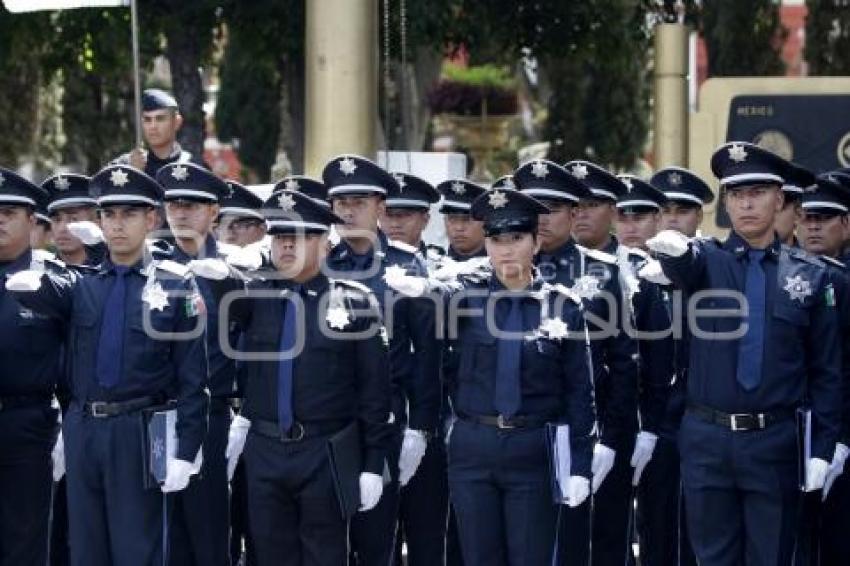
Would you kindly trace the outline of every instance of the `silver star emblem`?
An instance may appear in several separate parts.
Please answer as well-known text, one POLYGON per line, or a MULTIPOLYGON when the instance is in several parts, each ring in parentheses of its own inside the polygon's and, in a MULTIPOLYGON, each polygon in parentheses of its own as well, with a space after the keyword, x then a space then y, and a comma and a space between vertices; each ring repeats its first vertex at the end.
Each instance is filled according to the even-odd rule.
POLYGON ((558 340, 567 336, 568 328, 567 324, 559 317, 554 318, 548 318, 541 324, 540 329, 543 334, 544 335, 549 338, 558 340))
POLYGON ((669 173, 667 178, 669 183, 674 186, 679 186, 682 182, 682 178, 680 174, 676 172, 673 172, 669 173))
POLYGON ((633 185, 632 180, 626 177, 621 179, 621 180, 628 190, 630 192, 634 189, 633 185))
POLYGON ((572 166, 570 171, 573 176, 580 180, 586 178, 588 174, 588 170, 585 164, 577 164, 572 166))
POLYGON ((342 307, 337 306, 328 309, 327 313, 326 320, 331 328, 342 329, 346 327, 350 321, 349 311, 342 307))
POLYGON ((811 295, 812 291, 810 282, 801 276, 797 275, 792 277, 786 277, 786 283, 783 289, 788 293, 792 301, 796 300, 803 304, 805 298, 811 295))
POLYGON ((354 161, 349 157, 345 157, 340 160, 339 164, 340 170, 346 176, 354 174, 357 167, 354 161))
POLYGON ((173 168, 171 174, 173 178, 179 181, 184 181, 188 178, 189 174, 188 168, 182 165, 178 165, 173 168))
POLYGON ((129 181, 127 173, 123 169, 119 169, 113 170, 110 175, 110 181, 112 185, 118 187, 122 187, 128 183, 129 181))
POLYGON ((283 211, 288 212, 294 208, 296 204, 295 200, 291 195, 286 193, 282 193, 278 199, 278 203, 280 207, 283 211))
POLYGON ((453 182, 451 185, 451 189, 455 194, 460 195, 464 194, 466 191, 466 189, 462 182, 453 182))
POLYGON ((142 300, 148 304, 149 310, 163 311, 168 305, 168 296, 161 286, 159 282, 156 282, 151 285, 145 287, 142 298, 142 300))
POLYGON ((495 209, 502 208, 507 204, 508 200, 504 192, 497 190, 491 192, 488 198, 488 202, 491 208, 495 209))
POLYGON ((742 145, 738 144, 732 144, 728 150, 729 154, 729 158, 738 163, 745 161, 748 155, 745 149, 742 145))
POLYGON ((287 181, 286 179, 284 186, 286 190, 291 191, 297 191, 300 189, 300 185, 297 179, 288 179, 287 181))
POLYGON ((56 177, 55 183, 55 187, 60 191, 64 191, 70 188, 70 183, 66 177, 60 175, 56 177))
POLYGON ((540 179, 545 178, 548 174, 548 168, 546 164, 540 161, 537 161, 532 164, 532 174, 536 177, 540 179))
POLYGON ((570 290, 582 299, 593 299, 600 291, 600 282, 598 278, 589 275, 585 275, 575 280, 573 285, 570 290))

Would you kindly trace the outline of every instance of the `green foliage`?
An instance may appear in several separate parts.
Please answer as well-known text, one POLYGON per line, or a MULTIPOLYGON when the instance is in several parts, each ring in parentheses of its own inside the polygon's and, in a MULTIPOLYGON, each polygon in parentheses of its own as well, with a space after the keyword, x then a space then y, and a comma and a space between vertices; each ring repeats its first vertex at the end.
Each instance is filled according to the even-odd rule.
POLYGON ((781 45, 786 32, 780 22, 779 3, 773 0, 704 0, 701 11, 702 33, 705 40, 708 54, 708 68, 709 76, 775 76, 784 74, 784 65, 781 59, 781 45))
POLYGON ((804 56, 809 65, 809 74, 816 76, 837 76, 850 74, 850 3, 844 0, 829 1, 817 0, 807 0, 806 4, 808 11, 805 30, 806 40, 804 56))
POLYGON ((445 64, 442 69, 442 79, 448 81, 459 83, 481 88, 495 88, 507 90, 516 88, 516 82, 511 72, 509 67, 490 64, 464 67, 456 64, 445 64))

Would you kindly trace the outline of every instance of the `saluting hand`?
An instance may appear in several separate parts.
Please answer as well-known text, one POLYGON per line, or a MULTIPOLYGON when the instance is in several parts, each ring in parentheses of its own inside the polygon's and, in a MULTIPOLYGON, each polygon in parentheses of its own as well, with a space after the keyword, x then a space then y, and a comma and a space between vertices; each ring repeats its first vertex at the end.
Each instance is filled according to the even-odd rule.
POLYGON ((688 250, 690 242, 690 238, 675 230, 664 230, 648 240, 646 244, 649 249, 654 252, 672 257, 679 257, 685 254, 688 250))

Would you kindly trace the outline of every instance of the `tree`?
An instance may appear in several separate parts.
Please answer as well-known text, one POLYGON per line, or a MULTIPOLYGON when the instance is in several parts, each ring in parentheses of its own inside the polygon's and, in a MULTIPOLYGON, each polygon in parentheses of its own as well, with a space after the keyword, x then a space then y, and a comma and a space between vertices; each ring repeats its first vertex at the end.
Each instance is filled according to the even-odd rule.
POLYGON ((781 24, 779 12, 779 3, 772 0, 752 0, 745 2, 738 0, 704 0, 701 12, 701 31, 706 43, 708 58, 708 76, 775 76, 784 74, 784 65, 781 58, 781 47, 786 32, 781 24))
POLYGON ((846 0, 838 0, 830 2, 807 0, 806 4, 808 11, 805 30, 806 38, 804 53, 805 58, 809 65, 809 74, 816 76, 827 76, 846 75, 850 74, 850 3, 846 0))

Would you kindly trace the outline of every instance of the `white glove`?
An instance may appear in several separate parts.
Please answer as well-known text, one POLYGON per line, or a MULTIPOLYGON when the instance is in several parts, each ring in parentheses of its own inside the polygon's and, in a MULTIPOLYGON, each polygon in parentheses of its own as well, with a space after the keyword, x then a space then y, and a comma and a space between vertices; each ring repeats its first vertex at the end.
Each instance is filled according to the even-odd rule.
POLYGON ((427 440, 423 432, 417 430, 405 429, 404 436, 399 461, 399 481, 401 486, 405 486, 415 474, 427 449, 427 440))
POLYGON ((662 267, 659 261, 654 259, 650 259, 638 270, 638 276, 650 282, 665 286, 671 284, 671 282, 663 272, 662 267))
POLYGON ((658 437, 654 434, 648 432, 640 431, 637 435, 634 449, 630 463, 635 469, 632 482, 632 486, 637 486, 643 471, 651 459, 655 448, 658 437))
POLYGON ((385 271, 383 278, 389 287, 403 295, 409 297, 420 297, 426 294, 427 288, 427 280, 421 277, 407 275, 405 269, 399 266, 390 266, 385 271))
POLYGON ((678 257, 684 255, 688 250, 690 239, 682 233, 675 230, 663 230, 646 242, 647 247, 654 252, 673 257, 678 257))
POLYGON ((242 270, 258 270, 262 265, 263 257, 261 251, 262 247, 256 244, 252 244, 229 253, 226 259, 227 264, 235 268, 242 270))
POLYGON ((7 278, 5 285, 7 289, 11 291, 28 292, 32 292, 38 290, 41 285, 42 271, 32 270, 24 270, 15 273, 7 278))
POLYGON ((194 467, 193 463, 181 459, 173 458, 169 458, 166 465, 167 467, 165 480, 161 487, 162 493, 168 493, 180 491, 186 488, 190 480, 194 467))
POLYGON ((807 473, 805 491, 809 492, 818 490, 823 488, 826 478, 829 465, 825 460, 818 458, 810 458, 807 463, 807 473))
POLYGON ((53 473, 53 482, 59 482, 64 475, 66 471, 63 435, 62 431, 60 430, 51 454, 53 473))
POLYGON ((360 511, 369 511, 377 505, 383 492, 383 479, 380 475, 367 472, 362 472, 359 477, 360 502, 361 501, 360 511))
POLYGON ((616 454, 614 450, 598 442, 594 447, 592 462, 592 492, 596 493, 605 478, 610 472, 614 465, 616 454))
POLYGON ((580 476, 569 476, 567 483, 567 497, 566 502, 569 507, 577 507, 583 503, 586 500, 590 493, 590 483, 587 478, 580 476))
POLYGON ((227 461, 227 473, 228 481, 232 480, 238 461, 243 451, 251 424, 249 420, 238 414, 232 421, 229 428, 228 439, 225 454, 227 461))
POLYGON ((104 236, 101 228, 96 223, 89 221, 81 221, 77 222, 68 223, 68 229, 71 234, 83 242, 83 244, 89 246, 98 244, 104 241, 104 236))
POLYGON ((202 278, 213 280, 223 280, 229 275, 230 271, 226 263, 220 259, 210 258, 192 260, 187 264, 187 268, 194 274, 202 278))
POLYGON ((823 498, 825 500, 835 480, 843 473, 846 460, 850 454, 850 448, 839 442, 836 446, 833 459, 829 466, 823 489, 823 498))

